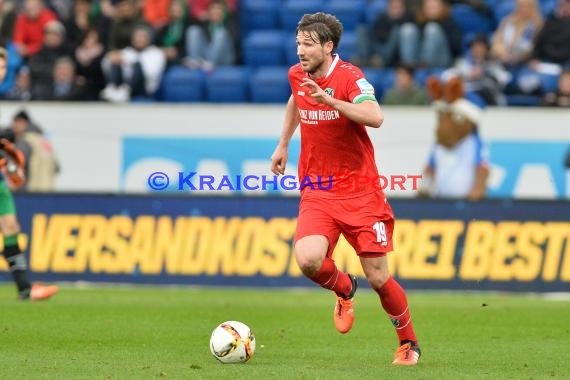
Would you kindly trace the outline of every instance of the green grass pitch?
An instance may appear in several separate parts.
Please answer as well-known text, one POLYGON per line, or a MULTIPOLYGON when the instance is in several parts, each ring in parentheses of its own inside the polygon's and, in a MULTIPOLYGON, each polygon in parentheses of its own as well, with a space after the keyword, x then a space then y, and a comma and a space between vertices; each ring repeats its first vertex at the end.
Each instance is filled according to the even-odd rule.
POLYGON ((369 290, 358 291, 355 308, 356 320, 352 331, 345 335, 338 334, 332 324, 333 295, 322 289, 305 291, 147 287, 93 287, 85 289, 65 286, 56 298, 43 303, 16 302, 13 288, 6 283, 0 287, 0 379, 335 379, 570 379, 570 301, 550 301, 539 297, 476 293, 438 293, 408 292, 416 329, 424 352, 419 365, 413 368, 394 367, 390 364, 396 344, 396 335, 389 321, 380 308, 377 296, 369 290), (208 345, 210 333, 217 324, 232 319, 249 324, 256 336, 257 348, 253 359, 245 364, 224 365, 216 361, 210 353, 208 345))

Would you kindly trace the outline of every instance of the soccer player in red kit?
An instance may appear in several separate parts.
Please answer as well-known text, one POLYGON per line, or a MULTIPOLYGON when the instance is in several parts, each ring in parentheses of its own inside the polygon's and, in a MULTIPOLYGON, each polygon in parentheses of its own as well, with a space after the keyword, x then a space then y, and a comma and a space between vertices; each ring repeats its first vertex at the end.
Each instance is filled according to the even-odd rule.
POLYGON ((272 156, 272 172, 278 175, 284 174, 288 156, 288 145, 298 125, 301 124, 301 150, 298 169, 302 187, 295 243, 296 260, 305 276, 321 286, 334 292, 337 298, 334 310, 334 323, 339 332, 346 333, 351 329, 354 319, 353 298, 357 289, 357 277, 340 271, 333 260, 332 255, 341 232, 358 254, 365 275, 372 288, 379 296, 382 306, 395 326, 399 341, 393 365, 416 365, 421 353, 412 325, 406 294, 400 285, 390 276, 386 254, 392 250, 392 236, 394 225, 393 213, 382 190, 371 182, 359 180, 378 178, 373 147, 364 126, 379 128, 385 119, 374 95, 374 89, 366 80, 361 70, 349 63, 342 61, 336 53, 343 28, 336 16, 319 12, 302 16, 296 31, 297 53, 301 62, 289 68, 289 78, 292 94, 287 104, 283 129, 279 143, 272 156))

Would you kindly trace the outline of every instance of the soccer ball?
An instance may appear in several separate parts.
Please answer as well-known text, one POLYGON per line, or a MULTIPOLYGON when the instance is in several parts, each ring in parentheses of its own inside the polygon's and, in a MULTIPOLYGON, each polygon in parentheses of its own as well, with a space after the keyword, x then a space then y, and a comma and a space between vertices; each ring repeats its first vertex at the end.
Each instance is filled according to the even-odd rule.
POLYGON ((255 351, 256 343, 254 335, 249 327, 243 323, 236 321, 226 321, 217 326, 212 333, 210 341, 210 349, 215 358, 224 363, 244 363, 251 359, 255 351))

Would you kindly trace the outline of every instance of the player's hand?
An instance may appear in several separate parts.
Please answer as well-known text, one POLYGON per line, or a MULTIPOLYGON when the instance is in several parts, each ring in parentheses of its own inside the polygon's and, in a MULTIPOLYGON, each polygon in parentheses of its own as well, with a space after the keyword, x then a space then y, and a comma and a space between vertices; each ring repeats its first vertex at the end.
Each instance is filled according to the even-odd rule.
POLYGON ((299 85, 302 87, 307 87, 312 97, 319 103, 329 105, 332 99, 332 97, 325 92, 316 82, 309 78, 303 78, 303 82, 299 85))
POLYGON ((288 158, 288 147, 279 145, 275 150, 271 157, 271 170, 274 174, 279 175, 283 175, 285 172, 286 165, 288 158))

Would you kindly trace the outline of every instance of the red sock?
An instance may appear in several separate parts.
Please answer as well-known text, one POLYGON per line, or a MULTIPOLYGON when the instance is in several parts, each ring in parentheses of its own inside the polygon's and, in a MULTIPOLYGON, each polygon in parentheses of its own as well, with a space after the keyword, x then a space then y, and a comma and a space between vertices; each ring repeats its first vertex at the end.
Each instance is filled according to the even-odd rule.
POLYGON ((378 289, 373 289, 378 293, 383 307, 390 319, 396 330, 396 332, 401 343, 405 341, 411 341, 417 344, 417 340, 414 332, 407 300, 405 292, 401 286, 391 277, 378 289))
POLYGON ((338 296, 347 297, 350 293, 352 289, 352 283, 349 276, 345 273, 339 271, 335 264, 334 260, 326 256, 322 265, 318 272, 308 278, 310 279, 322 287, 334 291, 338 296))

